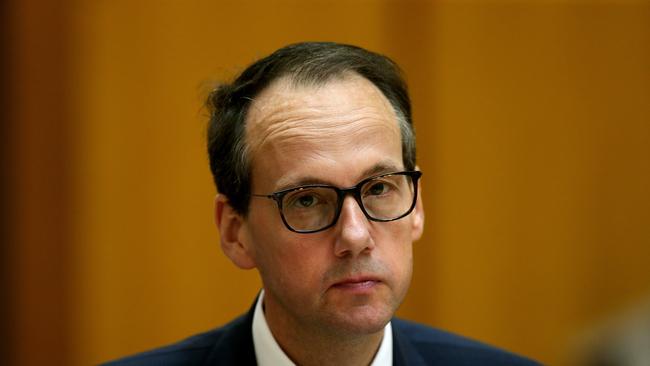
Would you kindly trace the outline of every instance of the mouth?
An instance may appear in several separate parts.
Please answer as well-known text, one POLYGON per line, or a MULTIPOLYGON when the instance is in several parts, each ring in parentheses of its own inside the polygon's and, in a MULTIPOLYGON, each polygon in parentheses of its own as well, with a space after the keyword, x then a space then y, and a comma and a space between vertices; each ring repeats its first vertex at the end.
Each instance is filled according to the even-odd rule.
POLYGON ((382 283, 381 279, 373 276, 359 276, 355 277, 346 278, 333 284, 330 288, 341 290, 357 292, 362 292, 373 289, 373 288, 382 283))

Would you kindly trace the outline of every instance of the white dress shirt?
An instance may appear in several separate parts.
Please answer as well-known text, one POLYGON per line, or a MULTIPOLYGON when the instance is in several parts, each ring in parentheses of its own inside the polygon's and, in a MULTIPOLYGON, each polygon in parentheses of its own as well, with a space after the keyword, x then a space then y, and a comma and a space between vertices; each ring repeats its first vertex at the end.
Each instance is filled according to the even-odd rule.
MULTIPOLYGON (((256 358, 259 366, 296 366, 284 352, 277 343, 270 330, 266 321, 262 305, 264 296, 264 289, 260 293, 254 312, 252 328, 253 340, 256 358)), ((384 329, 384 334, 379 348, 370 366, 391 366, 392 362, 393 344, 391 323, 389 322, 384 329)))

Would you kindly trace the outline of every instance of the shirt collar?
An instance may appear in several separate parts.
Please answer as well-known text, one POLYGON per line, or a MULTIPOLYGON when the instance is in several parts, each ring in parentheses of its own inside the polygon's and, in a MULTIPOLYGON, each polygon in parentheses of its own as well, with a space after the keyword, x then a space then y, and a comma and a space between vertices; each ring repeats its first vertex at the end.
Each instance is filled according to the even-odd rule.
MULTIPOLYGON (((277 343, 270 330, 266 321, 262 305, 264 296, 264 290, 262 289, 258 297, 253 316, 252 331, 256 359, 259 366, 296 366, 284 352, 277 343)), ((391 322, 384 327, 384 334, 379 348, 370 366, 391 366, 393 355, 393 343, 391 322)))

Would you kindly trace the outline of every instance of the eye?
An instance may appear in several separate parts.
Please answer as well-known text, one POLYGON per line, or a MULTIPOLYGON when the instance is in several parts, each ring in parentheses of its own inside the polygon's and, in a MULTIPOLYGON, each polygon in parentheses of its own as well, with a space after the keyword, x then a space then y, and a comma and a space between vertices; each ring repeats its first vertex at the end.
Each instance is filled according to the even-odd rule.
POLYGON ((394 189, 394 186, 389 183, 385 181, 375 181, 377 182, 372 182, 364 192, 364 196, 380 196, 388 194, 394 189))
POLYGON ((312 208, 317 205, 321 203, 322 200, 320 196, 315 190, 311 189, 301 189, 290 194, 285 198, 286 202, 286 207, 290 208, 299 209, 303 209, 312 208))
POLYGON ((299 197, 294 201, 294 205, 306 208, 311 206, 315 204, 317 200, 315 196, 311 195, 304 195, 299 197))

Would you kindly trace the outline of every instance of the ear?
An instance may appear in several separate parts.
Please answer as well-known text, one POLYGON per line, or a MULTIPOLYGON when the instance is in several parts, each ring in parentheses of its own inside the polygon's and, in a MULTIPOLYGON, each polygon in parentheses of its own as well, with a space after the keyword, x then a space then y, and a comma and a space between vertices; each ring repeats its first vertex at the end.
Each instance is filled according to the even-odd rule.
POLYGON ((256 267, 250 239, 246 229, 246 224, 244 219, 241 214, 237 213, 224 195, 218 194, 215 199, 215 221, 220 233, 220 244, 223 252, 238 267, 244 269, 251 269, 256 267))
POLYGON ((416 205, 412 214, 413 215, 412 222, 412 241, 416 241, 420 239, 423 233, 424 225, 424 220, 425 216, 424 212, 422 196, 422 186, 420 183, 418 186, 416 205))

